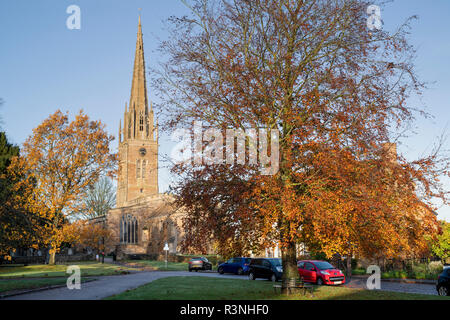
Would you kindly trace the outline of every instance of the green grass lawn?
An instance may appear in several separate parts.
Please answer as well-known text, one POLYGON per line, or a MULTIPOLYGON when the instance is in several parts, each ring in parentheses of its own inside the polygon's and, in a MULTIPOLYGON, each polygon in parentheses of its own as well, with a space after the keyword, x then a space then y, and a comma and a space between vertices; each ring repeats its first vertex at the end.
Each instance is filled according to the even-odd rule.
POLYGON ((35 278, 46 277, 68 277, 66 271, 68 265, 78 265, 81 270, 81 276, 90 276, 111 275, 120 274, 126 272, 131 269, 124 267, 107 263, 103 264, 95 262, 73 262, 73 263, 53 265, 34 265, 15 267, 0 267, 0 279, 11 278, 16 278, 31 277, 35 278))
POLYGON ((412 294, 382 291, 377 290, 373 291, 341 287, 320 286, 315 288, 313 297, 308 293, 305 295, 301 294, 286 296, 274 292, 273 283, 266 281, 258 281, 197 277, 171 277, 159 279, 138 288, 107 298, 110 300, 258 300, 262 299, 285 300, 411 300, 450 299, 450 298, 428 295, 412 294))
MULTIPOLYGON (((10 291, 20 290, 25 289, 33 289, 51 286, 56 285, 62 285, 66 284, 67 278, 42 278, 40 279, 10 279, 0 280, 0 293, 4 293, 10 291)), ((81 280, 82 283, 86 281, 81 280)))
POLYGON ((131 266, 142 267, 150 267, 155 270, 166 271, 164 270, 171 271, 188 271, 188 263, 184 262, 168 262, 167 266, 167 270, 164 261, 142 260, 126 260, 125 262, 131 266))

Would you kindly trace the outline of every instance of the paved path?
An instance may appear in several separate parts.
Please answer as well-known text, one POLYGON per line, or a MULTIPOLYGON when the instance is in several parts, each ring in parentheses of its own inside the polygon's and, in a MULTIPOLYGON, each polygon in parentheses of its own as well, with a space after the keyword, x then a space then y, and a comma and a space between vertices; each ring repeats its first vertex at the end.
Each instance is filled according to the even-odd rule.
POLYGON ((173 276, 197 276, 214 277, 238 279, 247 279, 247 277, 230 275, 219 275, 218 273, 200 272, 190 272, 176 271, 172 272, 168 271, 153 271, 151 272, 139 272, 127 275, 105 276, 99 277, 98 280, 86 283, 81 285, 81 290, 70 290, 65 287, 36 292, 14 296, 4 299, 7 300, 96 300, 101 299, 132 289, 161 278, 173 276))

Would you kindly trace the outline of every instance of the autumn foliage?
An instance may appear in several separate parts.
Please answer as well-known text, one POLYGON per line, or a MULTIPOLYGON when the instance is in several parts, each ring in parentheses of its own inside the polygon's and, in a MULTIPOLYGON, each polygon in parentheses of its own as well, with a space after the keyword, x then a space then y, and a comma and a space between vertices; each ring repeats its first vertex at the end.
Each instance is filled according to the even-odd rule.
POLYGON ((15 193, 18 198, 17 202, 23 204, 24 210, 40 217, 41 223, 36 225, 35 229, 38 234, 36 245, 50 248, 51 258, 50 263, 54 263, 54 255, 59 249, 62 242, 72 242, 78 237, 75 225, 69 224, 71 216, 83 211, 84 207, 83 199, 86 193, 95 183, 101 175, 114 173, 116 161, 116 156, 110 153, 109 145, 113 138, 104 129, 104 125, 99 121, 91 121, 86 115, 81 112, 70 123, 67 115, 57 111, 38 126, 24 144, 20 157, 13 158, 8 173, 17 181, 15 188, 24 192, 15 193))
POLYGON ((110 230, 102 223, 93 223, 86 221, 79 221, 76 223, 78 226, 78 235, 79 237, 76 245, 82 248, 88 247, 98 252, 102 252, 104 253, 113 249, 112 234, 110 230))
POLYGON ((436 196, 446 201, 448 195, 439 182, 439 175, 448 175, 448 160, 435 151, 428 157, 411 162, 391 151, 390 142, 416 118, 416 109, 407 103, 409 95, 421 93, 424 86, 416 77, 413 62, 414 50, 408 43, 407 35, 408 21, 391 34, 385 31, 368 32, 366 10, 370 3, 358 0, 344 1, 309 0, 301 1, 275 0, 235 1, 220 0, 216 1, 192 1, 192 16, 170 19, 172 27, 171 40, 164 42, 161 48, 169 57, 156 84, 163 100, 162 107, 168 118, 166 129, 191 128, 194 120, 202 121, 205 127, 242 129, 249 128, 277 129, 280 134, 280 172, 271 176, 261 176, 255 166, 243 165, 177 163, 172 170, 181 177, 173 191, 178 197, 178 204, 187 210, 185 248, 205 249, 205 242, 213 240, 223 254, 244 254, 251 250, 255 253, 278 244, 282 251, 284 277, 297 277, 296 246, 299 242, 317 248, 329 257, 333 254, 396 257, 406 252, 419 254, 426 246, 425 237, 434 237, 437 227, 430 200, 436 196))

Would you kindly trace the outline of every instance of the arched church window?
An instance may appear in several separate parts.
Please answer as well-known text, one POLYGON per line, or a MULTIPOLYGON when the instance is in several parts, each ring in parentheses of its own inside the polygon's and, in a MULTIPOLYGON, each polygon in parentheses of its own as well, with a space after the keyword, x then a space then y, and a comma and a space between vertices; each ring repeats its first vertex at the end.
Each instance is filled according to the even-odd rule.
POLYGON ((137 160, 136 169, 136 178, 140 178, 141 176, 141 160, 137 160))
POLYGON ((138 222, 136 218, 129 214, 125 215, 124 215, 120 221, 120 242, 124 244, 137 244, 138 242, 138 222))

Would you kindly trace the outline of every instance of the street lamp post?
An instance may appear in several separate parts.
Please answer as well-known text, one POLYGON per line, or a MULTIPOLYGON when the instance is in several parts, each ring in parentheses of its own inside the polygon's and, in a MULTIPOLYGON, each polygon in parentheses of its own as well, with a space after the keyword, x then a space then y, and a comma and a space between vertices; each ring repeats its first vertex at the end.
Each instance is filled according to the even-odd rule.
POLYGON ((166 256, 165 259, 165 265, 167 271, 168 268, 167 263, 168 265, 168 255, 169 247, 167 242, 166 242, 164 247, 165 255, 166 256))

